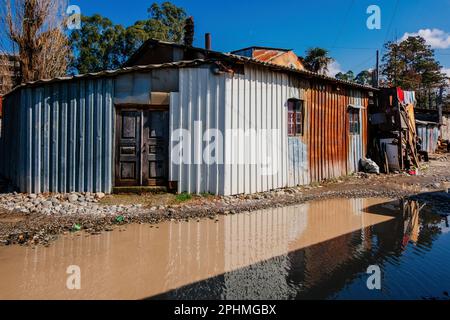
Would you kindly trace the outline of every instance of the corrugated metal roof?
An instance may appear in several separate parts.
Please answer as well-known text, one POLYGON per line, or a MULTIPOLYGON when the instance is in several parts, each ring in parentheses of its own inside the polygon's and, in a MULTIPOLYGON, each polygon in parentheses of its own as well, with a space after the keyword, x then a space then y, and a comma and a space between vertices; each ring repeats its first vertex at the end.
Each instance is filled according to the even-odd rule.
POLYGON ((287 51, 292 51, 292 49, 280 48, 271 47, 261 46, 250 46, 252 47, 248 47, 230 52, 230 53, 234 54, 235 53, 253 49, 254 50, 269 50, 280 51, 289 52, 287 51))
MULTIPOLYGON (((339 80, 329 76, 319 74, 305 70, 298 70, 283 66, 264 61, 262 61, 252 58, 237 55, 230 53, 225 53, 196 48, 192 48, 196 50, 201 50, 209 53, 212 55, 206 59, 199 59, 166 63, 126 67, 114 70, 108 70, 92 73, 69 76, 59 77, 51 79, 43 79, 22 84, 16 87, 5 95, 6 96, 20 88, 27 86, 31 86, 56 82, 61 81, 66 81, 78 79, 114 76, 125 73, 135 72, 166 68, 182 68, 196 66, 226 60, 237 63, 250 64, 256 65, 284 72, 300 74, 307 78, 319 79, 356 88, 375 91, 379 89, 369 86, 362 85, 349 81, 339 80)), ((157 42, 164 45, 183 46, 181 45, 168 42, 159 41, 157 42)))
POLYGON ((352 87, 359 88, 367 90, 377 91, 379 89, 369 86, 363 85, 353 82, 341 80, 325 75, 318 74, 307 70, 298 70, 283 66, 261 61, 254 59, 242 56, 235 55, 230 53, 222 53, 222 55, 243 63, 247 63, 259 65, 273 69, 277 70, 284 71, 301 74, 309 78, 313 78, 320 79, 340 84, 347 85, 352 87))
POLYGON ((363 85, 353 82, 341 80, 328 76, 319 74, 305 70, 295 70, 291 68, 278 65, 268 62, 259 61, 255 59, 234 54, 235 53, 247 49, 255 48, 292 51, 292 50, 263 47, 254 46, 229 53, 226 53, 194 47, 190 47, 180 44, 169 42, 152 39, 150 39, 145 42, 129 60, 126 64, 127 64, 141 54, 141 52, 145 50, 148 45, 154 45, 158 44, 163 45, 181 48, 188 50, 192 50, 204 53, 207 57, 208 60, 226 58, 245 63, 250 63, 257 64, 277 70, 300 73, 307 77, 320 79, 353 87, 368 90, 376 91, 379 89, 369 86, 363 85))
POLYGON ((417 120, 416 119, 416 124, 423 125, 432 125, 439 126, 440 124, 436 122, 427 121, 417 120))
POLYGON ((150 70, 168 68, 175 68, 190 67, 205 64, 209 61, 202 59, 195 59, 197 60, 183 61, 173 62, 169 63, 127 67, 113 70, 107 70, 98 72, 75 75, 70 76, 58 77, 50 79, 42 79, 35 81, 24 83, 16 87, 5 95, 6 96, 10 94, 16 90, 22 87, 44 84, 63 81, 67 81, 79 79, 92 78, 115 76, 121 74, 133 72, 145 71, 150 70))

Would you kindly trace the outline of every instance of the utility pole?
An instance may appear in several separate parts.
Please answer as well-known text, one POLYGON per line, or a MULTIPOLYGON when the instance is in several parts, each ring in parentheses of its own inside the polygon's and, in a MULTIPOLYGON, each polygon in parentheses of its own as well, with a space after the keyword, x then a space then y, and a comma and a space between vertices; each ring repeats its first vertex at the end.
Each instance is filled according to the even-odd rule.
POLYGON ((375 87, 378 88, 379 88, 379 50, 377 50, 376 53, 376 62, 375 79, 375 87))
POLYGON ((442 85, 439 89, 439 96, 437 100, 438 117, 438 121, 441 125, 443 123, 443 119, 442 115, 443 111, 443 96, 444 88, 442 85))

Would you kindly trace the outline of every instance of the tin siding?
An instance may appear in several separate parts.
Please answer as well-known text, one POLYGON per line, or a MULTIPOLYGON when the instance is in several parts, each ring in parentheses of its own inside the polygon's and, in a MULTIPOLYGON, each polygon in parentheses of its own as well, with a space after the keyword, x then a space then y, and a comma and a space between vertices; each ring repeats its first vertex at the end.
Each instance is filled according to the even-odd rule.
MULTIPOLYGON (((178 192, 224 194, 224 165, 219 163, 210 164, 203 161, 203 153, 206 148, 218 135, 213 130, 218 130, 224 138, 225 126, 225 100, 226 84, 225 75, 214 75, 209 68, 186 68, 179 70, 179 93, 172 93, 170 105, 170 151, 169 180, 178 182, 178 192), (190 161, 177 164, 175 160, 177 148, 183 139, 188 139, 182 154, 190 161), (180 132, 181 128, 188 131, 190 136, 180 132)), ((224 149, 222 144, 222 148, 215 151, 219 157, 224 157, 224 149)))
POLYGON ((8 129, 2 142, 2 153, 8 150, 6 160, 2 165, 2 173, 16 184, 21 191, 32 193, 55 192, 101 192, 110 193, 112 189, 113 111, 113 79, 98 79, 63 82, 31 88, 25 88, 7 98, 8 129), (20 163, 17 167, 11 163, 20 163))
POLYGON ((171 149, 178 143, 173 131, 180 128, 188 129, 192 133, 190 139, 189 158, 194 161, 194 155, 206 147, 206 142, 194 135, 195 121, 202 121, 202 135, 208 129, 218 128, 224 138, 223 158, 225 165, 189 164, 177 165, 171 164, 170 179, 179 182, 179 192, 206 192, 229 195, 234 194, 248 194, 292 186, 308 184, 312 182, 344 176, 358 170, 359 161, 366 153, 367 127, 367 106, 368 100, 364 91, 342 89, 337 91, 330 85, 306 81, 302 82, 285 74, 255 67, 245 66, 245 73, 215 75, 208 69, 180 69, 180 93, 173 93, 171 100, 171 149), (303 137, 287 137, 287 102, 289 98, 298 98, 304 100, 305 112, 305 132, 303 137), (353 136, 349 135, 348 112, 349 104, 361 106, 361 134, 353 136), (246 134, 251 128, 257 133, 265 129, 278 129, 280 133, 272 144, 263 145, 261 139, 251 144, 246 134), (255 159, 264 159, 268 157, 275 159, 275 174, 266 174, 261 166, 255 164, 255 159))
POLYGON ((422 146, 423 150, 424 150, 431 154, 436 152, 438 139, 440 133, 439 128, 437 125, 417 125, 417 131, 418 135, 422 140, 422 146))
POLYGON ((365 157, 366 151, 366 144, 364 139, 367 135, 366 131, 367 129, 366 119, 367 117, 367 110, 366 108, 367 104, 364 99, 362 93, 358 91, 351 90, 350 92, 349 103, 354 106, 363 107, 359 109, 360 123, 360 134, 354 135, 349 135, 350 139, 349 145, 348 164, 348 173, 353 173, 359 171, 359 163, 362 158, 365 157))
POLYGON ((307 94, 308 99, 308 115, 309 135, 307 139, 310 176, 310 182, 316 182, 347 175, 357 170, 359 161, 362 156, 366 154, 367 140, 367 109, 361 109, 361 136, 353 136, 349 134, 348 106, 351 104, 359 105, 367 108, 368 100, 364 92, 357 90, 349 90, 342 88, 338 91, 330 85, 315 81, 311 81, 311 84, 307 94))
POLYGON ((298 184, 305 175, 300 162, 305 158, 301 144, 293 141, 289 143, 287 135, 287 102, 289 98, 300 98, 299 89, 292 78, 285 74, 270 71, 270 70, 246 66, 244 74, 236 74, 227 77, 227 101, 226 128, 235 134, 233 138, 231 134, 225 138, 226 159, 225 194, 247 194, 266 191, 298 184), (246 136, 250 129, 255 131, 257 137, 266 130, 278 130, 278 134, 274 134, 272 143, 265 143, 259 139, 253 145, 246 136), (263 166, 256 164, 263 159, 272 159, 273 171, 267 173, 263 166))

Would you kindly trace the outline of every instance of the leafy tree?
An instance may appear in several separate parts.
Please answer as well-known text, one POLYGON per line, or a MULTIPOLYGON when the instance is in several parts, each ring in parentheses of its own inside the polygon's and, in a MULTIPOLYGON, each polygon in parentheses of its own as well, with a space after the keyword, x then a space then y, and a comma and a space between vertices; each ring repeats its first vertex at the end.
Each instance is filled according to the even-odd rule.
POLYGON ((160 6, 156 3, 152 4, 148 11, 150 18, 147 22, 147 32, 152 37, 160 40, 178 43, 182 43, 183 39, 185 21, 187 17, 185 10, 169 2, 165 2, 160 6))
POLYGON ((360 84, 363 85, 372 85, 373 77, 372 72, 368 70, 362 70, 355 78, 355 82, 360 84))
POLYGON ((321 48, 311 48, 307 50, 305 58, 303 60, 304 65, 307 70, 317 73, 325 74, 328 70, 328 66, 334 61, 329 55, 328 50, 321 48))
POLYGON ((354 81, 355 79, 355 77, 353 71, 349 70, 351 71, 349 71, 345 73, 340 72, 337 74, 336 74, 335 78, 339 80, 350 81, 354 81))
POLYGON ((404 89, 418 91, 422 89, 428 90, 443 85, 445 79, 444 75, 441 71, 441 67, 438 61, 435 60, 434 51, 421 36, 410 37, 400 43, 390 42, 384 45, 387 51, 383 58, 383 64, 382 73, 386 78, 389 84, 393 86, 398 86, 404 89))
POLYGON ((96 72, 101 70, 114 69, 121 65, 125 59, 123 50, 124 46, 124 39, 125 29, 120 25, 114 25, 111 20, 96 14, 90 17, 84 16, 81 17, 82 26, 81 29, 73 31, 70 36, 70 40, 75 58, 72 63, 71 67, 81 73, 96 72))
POLYGON ((182 43, 183 41, 185 19, 187 15, 184 9, 176 6, 169 2, 165 2, 160 5, 154 2, 148 10, 149 18, 145 20, 141 20, 137 21, 132 25, 126 28, 121 25, 116 25, 110 20, 97 14, 89 17, 83 16, 81 29, 73 31, 70 36, 70 41, 74 54, 74 58, 71 64, 71 71, 82 73, 94 72, 107 69, 115 69, 120 67, 144 42, 150 38, 178 43, 182 43))

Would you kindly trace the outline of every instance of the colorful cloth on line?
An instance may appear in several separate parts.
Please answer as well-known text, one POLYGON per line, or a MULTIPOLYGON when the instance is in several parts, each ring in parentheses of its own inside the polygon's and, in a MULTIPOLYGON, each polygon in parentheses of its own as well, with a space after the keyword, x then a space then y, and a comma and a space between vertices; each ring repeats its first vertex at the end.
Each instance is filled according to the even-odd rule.
POLYGON ((397 97, 399 102, 407 105, 412 104, 414 105, 416 102, 415 92, 413 91, 404 91, 400 88, 397 88, 397 97))
POLYGON ((404 103, 408 105, 410 104, 414 105, 416 102, 415 92, 413 91, 403 91, 404 95, 404 103))
POLYGON ((397 88, 397 98, 400 103, 403 103, 404 101, 404 92, 401 88, 397 88))

